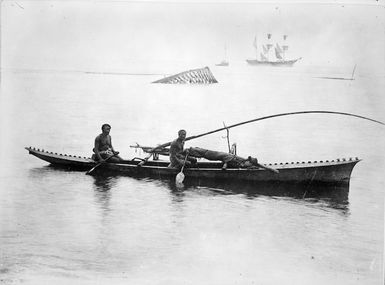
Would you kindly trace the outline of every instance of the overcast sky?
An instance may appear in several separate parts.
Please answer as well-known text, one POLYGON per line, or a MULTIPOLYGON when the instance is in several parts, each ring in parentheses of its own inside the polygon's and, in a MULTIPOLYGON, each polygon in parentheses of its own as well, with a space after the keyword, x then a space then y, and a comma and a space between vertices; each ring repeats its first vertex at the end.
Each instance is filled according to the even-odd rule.
POLYGON ((364 5, 352 0, 337 4, 318 4, 314 1, 301 1, 306 3, 273 4, 259 3, 204 3, 149 2, 61 1, 3 1, 1 18, 2 46, 2 68, 70 69, 95 70, 125 69, 132 61, 157 62, 172 60, 204 62, 208 65, 218 61, 223 57, 225 43, 228 48, 228 56, 230 61, 241 61, 256 56, 252 45, 255 34, 261 40, 268 32, 279 38, 284 34, 289 35, 290 57, 303 57, 302 65, 343 65, 350 66, 356 64, 377 71, 384 72, 385 60, 385 15, 384 2, 367 0, 364 5))

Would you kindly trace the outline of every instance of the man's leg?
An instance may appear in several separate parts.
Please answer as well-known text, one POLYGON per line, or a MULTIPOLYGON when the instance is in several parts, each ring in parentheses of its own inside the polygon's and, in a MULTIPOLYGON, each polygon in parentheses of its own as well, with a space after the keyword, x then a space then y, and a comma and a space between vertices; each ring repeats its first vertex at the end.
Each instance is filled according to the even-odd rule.
POLYGON ((109 159, 108 158, 108 162, 117 163, 122 161, 123 159, 119 156, 115 155, 117 156, 114 156, 109 159))

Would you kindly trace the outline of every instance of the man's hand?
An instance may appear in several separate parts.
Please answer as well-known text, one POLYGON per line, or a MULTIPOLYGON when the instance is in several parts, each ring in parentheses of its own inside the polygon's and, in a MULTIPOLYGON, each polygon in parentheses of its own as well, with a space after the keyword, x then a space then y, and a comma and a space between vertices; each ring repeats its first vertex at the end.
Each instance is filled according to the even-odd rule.
POLYGON ((197 159, 193 157, 189 157, 190 161, 192 164, 196 164, 197 163, 197 159))
POLYGON ((114 151, 113 153, 114 155, 118 155, 120 153, 118 151, 114 151))
POLYGON ((259 167, 253 165, 251 166, 245 167, 248 169, 259 169, 259 167))

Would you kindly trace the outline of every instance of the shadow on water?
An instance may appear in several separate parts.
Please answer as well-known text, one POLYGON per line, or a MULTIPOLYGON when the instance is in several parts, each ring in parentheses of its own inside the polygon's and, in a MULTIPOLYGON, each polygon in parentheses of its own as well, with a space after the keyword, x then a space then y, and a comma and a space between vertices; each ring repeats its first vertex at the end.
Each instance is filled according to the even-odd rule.
POLYGON ((99 176, 92 176, 94 180, 94 190, 101 193, 110 191, 116 184, 118 178, 115 176, 97 175, 99 176))
MULTIPOLYGON (((198 190, 201 195, 206 195, 210 196, 217 195, 245 195, 246 198, 251 199, 262 196, 274 198, 289 198, 306 201, 308 203, 322 203, 322 205, 336 209, 347 211, 349 204, 349 184, 338 185, 320 184, 302 184, 290 183, 268 182, 246 182, 205 179, 192 179, 186 178, 182 184, 177 184, 174 177, 168 179, 160 178, 156 179, 145 177, 129 177, 138 181, 144 181, 147 183, 155 183, 159 186, 169 188, 176 202, 182 202, 186 191, 194 191, 198 190)), ((111 195, 110 190, 114 188, 120 176, 105 174, 92 175, 94 182, 94 188, 100 201, 108 201, 111 195)), ((53 171, 72 172, 74 171, 49 166, 32 169, 31 172, 33 176, 44 173, 53 171)))
POLYGON ((110 202, 112 195, 112 191, 116 186, 119 177, 115 176, 108 175, 86 176, 84 171, 75 171, 61 167, 57 167, 50 165, 42 167, 34 168, 29 170, 29 178, 38 180, 42 181, 46 178, 50 177, 55 180, 59 181, 59 177, 63 177, 63 174, 70 175, 69 179, 79 179, 78 174, 83 175, 88 178, 93 178, 93 186, 94 194, 97 203, 104 212, 108 212, 110 209, 110 202), (77 178, 74 177, 76 174, 77 178))
POLYGON ((110 202, 112 195, 112 194, 111 190, 116 186, 118 178, 114 176, 104 176, 98 175, 100 176, 92 176, 94 180, 94 189, 95 197, 100 208, 106 213, 110 211, 110 202))
POLYGON ((208 195, 237 195, 241 194, 250 200, 260 196, 275 198, 288 198, 295 199, 299 201, 306 201, 306 203, 320 203, 325 206, 344 211, 348 211, 349 201, 349 184, 338 185, 318 184, 302 184, 290 183, 268 182, 249 183, 245 182, 224 181, 200 179, 186 180, 181 184, 177 184, 173 179, 168 180, 164 180, 164 184, 171 190, 175 196, 183 197, 183 191, 206 190, 199 192, 208 195))

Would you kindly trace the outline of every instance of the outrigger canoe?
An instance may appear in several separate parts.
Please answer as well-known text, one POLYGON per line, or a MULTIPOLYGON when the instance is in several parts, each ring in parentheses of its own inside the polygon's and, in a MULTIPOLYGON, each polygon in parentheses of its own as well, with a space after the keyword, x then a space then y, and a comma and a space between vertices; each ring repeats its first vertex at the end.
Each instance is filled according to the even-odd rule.
MULTIPOLYGON (((354 167, 361 160, 357 158, 327 160, 323 161, 293 162, 263 164, 276 169, 280 172, 276 173, 261 168, 253 169, 228 168, 222 171, 222 162, 210 162, 202 161, 198 162, 196 167, 184 169, 185 179, 203 179, 222 180, 246 182, 282 182, 301 183, 324 184, 349 184, 352 171, 354 167)), ((180 170, 174 168, 168 167, 169 161, 153 160, 147 161, 143 166, 137 166, 143 160, 136 158, 129 160, 125 160, 118 163, 104 163, 93 172, 96 176, 99 173, 126 174, 130 176, 160 178, 175 177, 180 170)), ((53 166, 64 168, 71 170, 89 170, 98 163, 90 158, 50 152, 30 147, 24 148, 31 154, 49 163, 53 166)))

